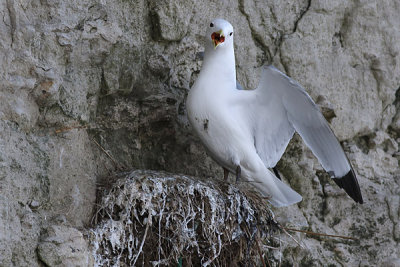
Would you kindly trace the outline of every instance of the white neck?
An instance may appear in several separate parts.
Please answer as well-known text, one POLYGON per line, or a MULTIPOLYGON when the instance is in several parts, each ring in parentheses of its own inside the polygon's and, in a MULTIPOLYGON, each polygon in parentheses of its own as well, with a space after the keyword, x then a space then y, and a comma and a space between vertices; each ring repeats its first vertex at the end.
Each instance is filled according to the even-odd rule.
POLYGON ((236 88, 236 78, 235 59, 234 52, 233 43, 225 44, 229 47, 217 47, 217 49, 214 48, 210 41, 206 46, 204 59, 201 71, 198 79, 202 79, 202 76, 207 77, 212 77, 217 87, 220 82, 225 84, 232 88, 236 88))

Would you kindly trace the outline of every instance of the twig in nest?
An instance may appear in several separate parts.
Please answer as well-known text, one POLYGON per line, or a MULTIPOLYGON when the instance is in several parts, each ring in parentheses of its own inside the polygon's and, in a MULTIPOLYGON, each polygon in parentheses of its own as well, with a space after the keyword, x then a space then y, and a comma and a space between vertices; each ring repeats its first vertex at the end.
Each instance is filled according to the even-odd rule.
MULTIPOLYGON (((258 253, 261 261, 263 265, 263 267, 266 267, 266 265, 263 257, 262 254, 258 241, 258 239, 259 238, 255 237, 255 241, 257 248, 258 253)), ((250 232, 248 227, 246 223, 245 225, 246 227, 245 231, 246 230, 248 236, 250 237, 250 232)), ((267 257, 268 265, 270 267, 271 267, 270 263, 269 262, 268 258, 267 257)))
POLYGON ((304 249, 304 246, 299 243, 293 236, 286 231, 286 228, 283 227, 279 228, 293 240, 302 248, 304 249))
POLYGON ((91 140, 107 155, 112 161, 117 168, 118 169, 123 169, 121 165, 105 150, 97 141, 92 138, 91 140))
POLYGON ((58 129, 55 130, 55 133, 58 134, 60 133, 69 131, 75 129, 86 129, 89 127, 87 126, 78 125, 76 126, 71 126, 58 129))
POLYGON ((139 250, 135 258, 132 266, 135 266, 135 264, 138 258, 142 251, 144 243, 146 239, 148 230, 151 223, 152 218, 151 213, 149 213, 147 223, 145 230, 145 231, 141 244, 139 248, 139 250))
POLYGON ((291 228, 281 227, 284 229, 288 231, 291 231, 304 233, 310 235, 322 236, 331 237, 335 237, 345 239, 354 240, 358 240, 355 238, 346 236, 336 235, 327 234, 311 232, 312 231, 300 230, 291 228))
POLYGON ((263 244, 265 245, 262 246, 268 249, 277 250, 282 249, 279 247, 274 247, 263 244))

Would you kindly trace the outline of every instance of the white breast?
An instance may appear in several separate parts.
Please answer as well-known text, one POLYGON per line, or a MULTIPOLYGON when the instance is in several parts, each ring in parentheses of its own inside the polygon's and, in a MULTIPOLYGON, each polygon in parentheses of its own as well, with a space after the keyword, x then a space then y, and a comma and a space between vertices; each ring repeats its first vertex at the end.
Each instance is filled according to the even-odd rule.
POLYGON ((248 127, 244 127, 242 117, 237 113, 238 109, 231 108, 229 99, 226 95, 216 94, 211 97, 209 95, 210 90, 197 90, 193 88, 188 97, 187 104, 188 116, 192 126, 213 159, 226 168, 235 169, 235 162, 240 162, 240 156, 243 152, 243 146, 251 146, 253 141, 248 140, 252 135, 248 132, 248 127))

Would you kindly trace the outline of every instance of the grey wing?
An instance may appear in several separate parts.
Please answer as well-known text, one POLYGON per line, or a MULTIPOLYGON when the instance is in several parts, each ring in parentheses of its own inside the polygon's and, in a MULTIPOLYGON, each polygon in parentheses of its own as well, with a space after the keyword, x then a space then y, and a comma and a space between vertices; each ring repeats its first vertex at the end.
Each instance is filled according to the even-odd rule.
POLYGON ((339 187, 343 188, 349 196, 359 203, 363 203, 362 197, 358 183, 353 170, 340 144, 319 109, 310 97, 298 83, 288 77, 272 66, 265 66, 263 72, 259 86, 256 90, 256 100, 257 104, 255 108, 258 113, 262 112, 263 114, 258 114, 254 129, 255 145, 260 156, 264 161, 268 167, 273 167, 280 159, 287 145, 293 134, 294 130, 298 132, 306 144, 317 158, 323 167, 331 176, 339 187))
POLYGON ((288 120, 287 113, 282 103, 280 95, 272 94, 264 95, 267 93, 265 88, 257 88, 254 101, 256 104, 252 108, 254 111, 254 125, 253 129, 254 143, 258 154, 268 168, 273 168, 281 158, 289 142, 293 136, 295 129, 288 120))
POLYGON ((289 142, 293 135, 295 130, 288 120, 286 111, 282 105, 281 96, 273 92, 271 92, 266 80, 268 77, 267 73, 264 71, 258 88, 254 90, 245 90, 241 84, 236 80, 236 89, 243 92, 240 103, 244 104, 244 112, 248 112, 249 116, 249 127, 253 130, 254 142, 258 154, 268 168, 274 168, 275 166, 282 156, 289 142))

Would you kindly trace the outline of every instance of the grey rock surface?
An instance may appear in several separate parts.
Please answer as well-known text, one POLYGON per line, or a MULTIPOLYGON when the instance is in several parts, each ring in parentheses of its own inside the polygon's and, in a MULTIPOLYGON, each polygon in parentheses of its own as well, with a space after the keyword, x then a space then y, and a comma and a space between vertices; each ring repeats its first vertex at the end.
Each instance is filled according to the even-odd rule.
POLYGON ((46 229, 42 239, 38 246, 37 251, 40 260, 47 266, 83 266, 81 267, 89 266, 93 266, 94 262, 91 253, 88 248, 88 243, 84 238, 82 233, 76 229, 71 227, 55 225, 53 225, 46 229))
MULTIPOLYGON (((89 226, 96 199, 96 188, 110 183, 104 177, 121 170, 146 168, 220 179, 222 170, 209 158, 199 141, 192 133, 185 114, 185 97, 200 70, 201 60, 195 55, 203 49, 203 34, 211 19, 217 17, 227 18, 235 26, 235 46, 239 82, 249 89, 256 86, 259 73, 258 67, 265 63, 272 63, 302 84, 310 94, 329 113, 332 128, 342 142, 357 174, 366 204, 357 206, 329 180, 319 164, 298 137, 292 141, 278 167, 289 184, 304 196, 304 201, 298 205, 276 211, 277 219, 291 226, 318 232, 356 237, 357 241, 321 238, 295 234, 304 248, 290 241, 275 255, 289 265, 382 266, 397 266, 400 258, 399 187, 400 99, 400 3, 395 0, 381 1, 363 0, 341 1, 260 1, 256 0, 204 1, 116 1, 5 0, 0 2, 0 168, 0 266, 35 266, 52 265, 39 253, 38 246, 44 246, 45 232, 63 215, 71 233, 89 226)), ((51 249, 59 256, 67 252, 57 249, 51 249)))

